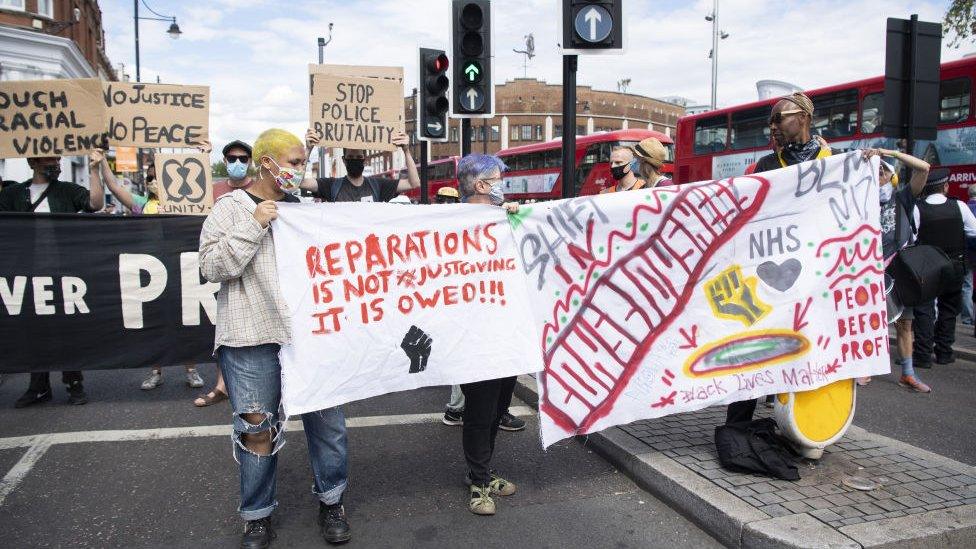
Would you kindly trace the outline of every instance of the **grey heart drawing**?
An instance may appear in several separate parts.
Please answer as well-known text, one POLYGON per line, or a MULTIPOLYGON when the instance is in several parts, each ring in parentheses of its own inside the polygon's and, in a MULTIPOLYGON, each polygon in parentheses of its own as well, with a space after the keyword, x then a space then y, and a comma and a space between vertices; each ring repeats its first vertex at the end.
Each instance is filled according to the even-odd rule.
POLYGON ((796 259, 787 259, 780 264, 770 261, 765 262, 759 265, 757 269, 757 274, 762 281, 769 286, 781 292, 784 292, 793 286, 800 274, 802 269, 802 265, 800 261, 796 259))

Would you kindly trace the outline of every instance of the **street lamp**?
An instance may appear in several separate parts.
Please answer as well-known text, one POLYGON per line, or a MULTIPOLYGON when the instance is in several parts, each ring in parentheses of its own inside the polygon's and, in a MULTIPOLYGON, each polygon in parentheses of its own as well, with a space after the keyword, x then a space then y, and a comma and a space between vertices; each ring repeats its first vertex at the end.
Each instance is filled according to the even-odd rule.
MULTIPOLYGON (((324 64, 324 49, 332 41, 332 32, 334 24, 331 21, 328 25, 329 34, 327 39, 320 37, 318 39, 318 58, 319 64, 324 64)), ((322 178, 326 177, 325 164, 325 147, 319 147, 318 162, 318 177, 322 178)))
POLYGON ((712 62, 711 97, 711 109, 714 110, 717 105, 717 87, 718 45, 719 41, 726 39, 731 35, 719 29, 719 0, 714 0, 713 11, 711 14, 705 16, 705 20, 712 23, 712 49, 709 56, 712 62))

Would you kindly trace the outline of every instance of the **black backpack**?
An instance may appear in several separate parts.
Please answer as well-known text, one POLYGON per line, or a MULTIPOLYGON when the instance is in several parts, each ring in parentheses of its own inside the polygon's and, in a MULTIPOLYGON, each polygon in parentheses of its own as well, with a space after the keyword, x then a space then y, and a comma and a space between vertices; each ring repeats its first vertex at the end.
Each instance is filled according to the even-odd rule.
MULTIPOLYGON (((332 180, 330 191, 330 197, 329 202, 335 202, 342 185, 346 180, 346 178, 336 178, 332 180)), ((374 202, 380 202, 380 183, 368 176, 364 178, 366 183, 368 184, 371 190, 374 202)))
MULTIPOLYGON (((907 307, 918 306, 934 299, 941 294, 945 285, 956 277, 956 268, 945 252, 936 246, 913 244, 901 249, 895 254, 886 270, 894 281, 895 291, 902 304, 907 307)), ((913 235, 919 234, 910 208, 907 218, 913 235)))
POLYGON ((715 443, 720 464, 728 470, 763 474, 785 480, 799 480, 800 476, 790 454, 789 444, 779 435, 775 433, 775 421, 770 417, 750 421, 730 423, 718 426, 715 430, 715 443))

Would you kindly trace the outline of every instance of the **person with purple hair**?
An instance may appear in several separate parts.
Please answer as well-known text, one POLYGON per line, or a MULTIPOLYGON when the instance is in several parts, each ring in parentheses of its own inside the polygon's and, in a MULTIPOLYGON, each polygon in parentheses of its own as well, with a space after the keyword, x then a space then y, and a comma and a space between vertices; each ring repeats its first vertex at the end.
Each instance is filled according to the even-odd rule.
MULTIPOLYGON (((465 482, 470 486, 469 511, 479 515, 494 515, 496 507, 491 495, 508 496, 515 493, 516 485, 493 473, 490 466, 500 422, 510 405, 517 377, 511 377, 476 382, 461 385, 465 400, 462 441, 463 450, 468 469, 465 482)), ((458 161, 457 172, 458 184, 462 202, 470 204, 487 204, 504 207, 508 213, 516 213, 519 207, 518 203, 504 201, 502 173, 507 167, 496 155, 471 154, 458 161)))

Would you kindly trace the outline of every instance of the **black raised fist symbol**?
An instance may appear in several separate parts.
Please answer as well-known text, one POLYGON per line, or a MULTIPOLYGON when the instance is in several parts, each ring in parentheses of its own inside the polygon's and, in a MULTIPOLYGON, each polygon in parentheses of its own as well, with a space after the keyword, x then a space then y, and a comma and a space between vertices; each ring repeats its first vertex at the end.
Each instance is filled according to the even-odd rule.
POLYGON ((409 373, 418 373, 425 370, 431 352, 432 340, 424 331, 415 326, 411 326, 401 342, 400 346, 404 351, 410 360, 410 364, 409 373))

